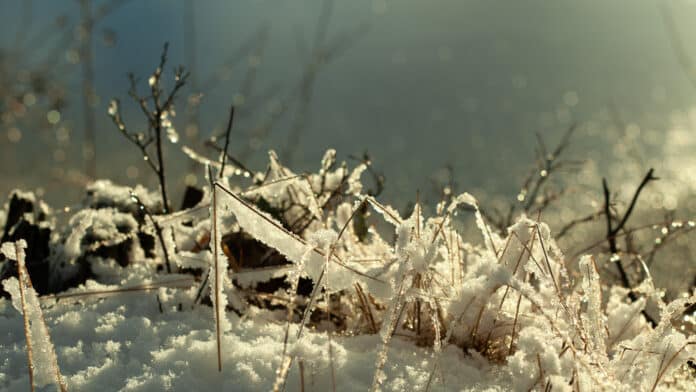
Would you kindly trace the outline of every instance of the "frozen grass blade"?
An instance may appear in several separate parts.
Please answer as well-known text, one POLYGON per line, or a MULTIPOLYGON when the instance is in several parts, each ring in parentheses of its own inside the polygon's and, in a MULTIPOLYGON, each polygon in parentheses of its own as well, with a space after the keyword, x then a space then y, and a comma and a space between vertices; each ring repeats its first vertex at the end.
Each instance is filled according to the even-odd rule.
POLYGON ((115 289, 99 290, 93 290, 81 292, 67 293, 63 294, 47 295, 40 297, 41 301, 52 300, 59 301, 63 299, 71 298, 97 296, 101 296, 132 292, 145 292, 159 289, 163 287, 182 288, 189 288, 194 281, 193 278, 182 278, 180 279, 173 279, 165 281, 132 286, 130 287, 123 287, 115 289))
POLYGON ((403 295, 406 277, 404 276, 400 284, 397 294, 390 304, 389 308, 385 314, 385 319, 381 328, 380 335, 382 342, 382 346, 377 356, 372 384, 370 391, 377 392, 384 379, 383 368, 387 359, 389 343, 398 326, 402 312, 405 307, 403 303, 403 295))
MULTIPOLYGON (((296 263, 300 260, 306 248, 309 244, 299 236, 286 230, 282 225, 269 215, 261 211, 216 181, 214 186, 230 197, 225 206, 234 214, 243 229, 259 241, 275 249, 289 260, 296 263)), ((346 264, 337 255, 331 254, 331 263, 362 277, 379 283, 386 284, 381 279, 365 274, 346 264)), ((326 252, 314 247, 307 261, 307 266, 312 269, 321 271, 323 268, 315 268, 323 265, 326 252)))
POLYGON ((23 239, 13 244, 8 243, 2 244, 2 253, 9 259, 17 262, 18 279, 12 278, 3 281, 4 288, 13 296, 13 305, 22 313, 24 322, 24 331, 26 342, 30 388, 33 392, 36 386, 42 387, 53 382, 61 392, 67 392, 67 386, 60 372, 54 347, 51 341, 49 332, 44 319, 38 296, 32 285, 31 280, 25 264, 25 254, 24 249, 28 246, 23 239), (16 303, 16 296, 19 296, 19 304, 16 303))
MULTIPOLYGON (((26 297, 24 279, 24 271, 19 265, 19 255, 16 249, 14 249, 14 256, 12 251, 13 246, 9 243, 5 243, 3 246, 3 252, 9 259, 17 261, 18 267, 17 266, 19 278, 18 284, 20 303, 21 305, 20 310, 23 316, 24 332, 26 343, 26 347, 28 370, 30 388, 32 392, 35 390, 34 379, 34 371, 33 348, 29 317, 27 316, 28 312, 26 301, 26 297)), ((6 291, 12 293, 9 287, 10 282, 9 279, 3 282, 6 291)))
POLYGON ((223 263, 225 268, 220 267, 219 247, 220 247, 221 236, 219 232, 218 221, 217 187, 213 186, 211 194, 212 225, 213 265, 213 270, 209 277, 213 282, 213 291, 211 294, 214 306, 216 334, 217 362, 219 372, 222 372, 222 327, 225 322, 221 321, 224 316, 226 300, 222 305, 223 297, 222 292, 227 263, 223 263))

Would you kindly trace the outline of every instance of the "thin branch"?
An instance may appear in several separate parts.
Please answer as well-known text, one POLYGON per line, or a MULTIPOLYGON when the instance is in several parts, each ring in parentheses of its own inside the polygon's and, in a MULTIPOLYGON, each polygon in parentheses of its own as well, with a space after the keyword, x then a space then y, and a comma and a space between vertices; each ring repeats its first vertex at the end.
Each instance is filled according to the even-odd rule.
POLYGON ((576 226, 580 224, 591 222, 597 219, 606 213, 603 211, 597 211, 584 217, 579 218, 572 220, 569 222, 559 230, 556 236, 557 240, 564 236, 568 233, 576 226))
MULTIPOLYGON (((636 190, 626 211, 615 228, 612 224, 611 201, 611 194, 606 179, 602 180, 605 203, 604 208, 604 214, 606 219, 607 229, 607 234, 606 239, 609 245, 612 260, 617 266, 623 286, 630 290, 632 290, 632 285, 621 261, 616 240, 616 235, 623 229, 635 206, 642 189, 651 181, 659 179, 653 175, 654 170, 651 168, 647 173, 636 190)), ((650 324, 654 327, 658 324, 644 309, 642 313, 650 324)), ((634 302, 638 299, 634 291, 629 291, 629 298, 634 302)))
POLYGON ((162 132, 168 132, 173 131, 169 117, 174 117, 173 104, 178 92, 185 85, 190 73, 186 72, 184 68, 180 66, 176 68, 174 77, 175 83, 171 90, 162 101, 163 93, 161 82, 162 73, 167 60, 168 48, 168 43, 165 43, 160 58, 159 65, 147 81, 150 87, 150 96, 140 96, 137 91, 137 80, 132 73, 128 74, 130 85, 128 94, 139 106, 148 123, 148 137, 140 133, 130 133, 121 116, 120 102, 116 99, 112 99, 108 111, 109 116, 122 134, 141 151, 143 157, 156 175, 160 186, 163 212, 167 213, 171 211, 167 193, 165 170, 162 141, 162 132), (155 154, 156 162, 154 162, 147 148, 153 143, 155 144, 155 154), (155 108, 150 108, 150 100, 155 108))
POLYGON ((140 210, 142 210, 151 221, 155 230, 155 232, 158 238, 163 251, 163 254, 166 268, 168 273, 171 273, 171 267, 167 247, 163 235, 162 230, 160 226, 151 213, 149 209, 133 191, 131 191, 130 194, 131 199, 137 204, 140 210))
POLYGON ((225 138, 225 142, 222 154, 221 163, 221 168, 219 174, 219 178, 223 177, 225 166, 228 154, 229 140, 234 118, 235 108, 234 106, 231 106, 228 124, 226 129, 225 138))

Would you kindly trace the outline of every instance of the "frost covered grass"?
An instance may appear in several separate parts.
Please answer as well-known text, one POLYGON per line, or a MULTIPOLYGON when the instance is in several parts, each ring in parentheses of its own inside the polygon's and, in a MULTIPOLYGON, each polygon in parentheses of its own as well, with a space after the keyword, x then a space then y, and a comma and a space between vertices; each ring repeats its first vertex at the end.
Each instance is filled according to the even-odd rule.
POLYGON ((44 386, 52 382, 62 391, 68 390, 58 367, 55 350, 50 338, 49 332, 46 325, 37 294, 33 288, 26 268, 24 250, 27 244, 23 239, 15 243, 4 243, 1 250, 5 257, 17 263, 18 279, 12 278, 7 279, 2 282, 5 289, 12 297, 12 306, 22 314, 26 347, 29 381, 30 387, 33 392, 35 385, 44 386))
MULTIPOLYGON (((336 162, 334 150, 327 151, 316 174, 295 174, 271 151, 267 171, 244 176, 238 167, 197 158, 208 165, 210 183, 197 205, 177 212, 154 215, 161 196, 143 189, 134 191, 103 181, 91 185, 81 210, 73 215, 66 230, 52 237, 49 270, 55 293, 34 298, 31 307, 11 306, 9 300, 0 300, 0 316, 5 327, 0 345, 0 387, 9 390, 25 390, 32 381, 26 370, 26 353, 40 351, 46 355, 34 355, 31 364, 67 389, 93 390, 107 386, 115 390, 493 390, 643 391, 692 389, 695 377, 687 362, 696 359, 693 313, 696 291, 668 301, 644 268, 641 284, 631 288, 599 276, 606 258, 591 254, 571 259, 559 248, 548 225, 521 213, 503 231, 491 226, 474 197, 464 192, 435 205, 431 217, 419 202, 405 215, 379 201, 363 184, 360 177, 370 168, 366 161, 353 168, 336 162), (45 318, 44 336, 25 334, 24 319, 34 323, 45 318), (463 236, 460 225, 470 223, 476 228, 478 239, 463 236), (657 321, 653 327, 645 317, 646 311, 657 321), (165 260, 172 260, 171 273, 165 267, 165 260)), ((23 297, 16 279, 10 278, 3 283, 14 305, 23 297)), ((2 249, 22 249, 7 243, 2 249)), ((20 261, 17 253, 7 258, 20 261)))

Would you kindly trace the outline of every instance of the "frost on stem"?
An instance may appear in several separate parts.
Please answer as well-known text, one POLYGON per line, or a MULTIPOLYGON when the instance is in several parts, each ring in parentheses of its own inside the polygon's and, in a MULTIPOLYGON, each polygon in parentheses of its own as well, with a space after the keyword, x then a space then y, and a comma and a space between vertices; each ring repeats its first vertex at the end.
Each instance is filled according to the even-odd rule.
POLYGON ((221 343, 223 333, 228 330, 231 326, 226 317, 226 313, 227 299, 224 292, 224 286, 226 282, 227 270, 228 263, 227 258, 221 248, 222 240, 222 236, 219 225, 220 221, 218 217, 217 189, 214 184, 211 194, 210 213, 211 220, 212 262, 209 273, 211 290, 210 295, 214 310, 216 331, 217 351, 218 370, 222 372, 221 343))
POLYGON ((591 256, 583 256, 580 260, 579 266, 583 277, 582 286, 584 293, 583 299, 587 304, 587 311, 585 315, 585 319, 590 336, 591 349, 604 353, 606 352, 605 342, 606 336, 605 329, 604 316, 602 312, 602 291, 598 272, 594 260, 591 256))
POLYGON ((38 296, 32 285, 25 263, 25 251, 27 244, 23 239, 15 243, 3 243, 1 250, 5 257, 17 262, 18 278, 9 278, 2 282, 4 289, 12 296, 12 305, 24 316, 24 328, 28 359, 29 375, 32 392, 35 385, 41 387, 54 383, 62 391, 67 391, 67 387, 60 372, 54 347, 51 341, 49 332, 45 323, 38 296))

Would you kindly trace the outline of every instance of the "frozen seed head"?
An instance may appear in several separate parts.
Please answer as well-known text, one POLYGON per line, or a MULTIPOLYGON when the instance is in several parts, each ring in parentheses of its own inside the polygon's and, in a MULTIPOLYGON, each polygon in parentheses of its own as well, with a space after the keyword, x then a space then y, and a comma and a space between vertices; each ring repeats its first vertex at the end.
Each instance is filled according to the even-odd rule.
POLYGON ((153 87, 155 84, 157 80, 156 76, 154 75, 153 75, 148 79, 148 83, 150 87, 153 87))

